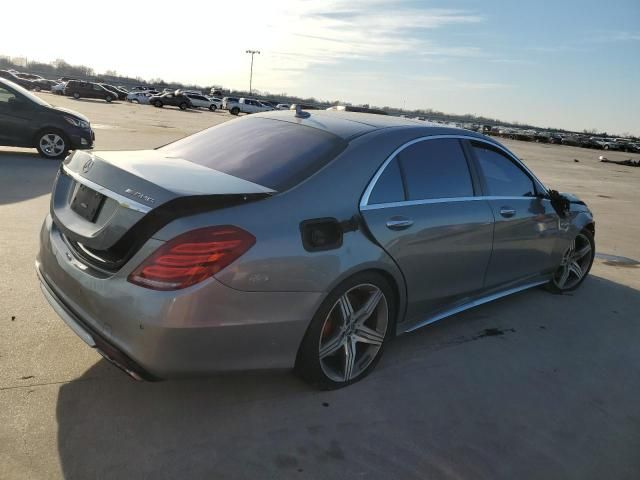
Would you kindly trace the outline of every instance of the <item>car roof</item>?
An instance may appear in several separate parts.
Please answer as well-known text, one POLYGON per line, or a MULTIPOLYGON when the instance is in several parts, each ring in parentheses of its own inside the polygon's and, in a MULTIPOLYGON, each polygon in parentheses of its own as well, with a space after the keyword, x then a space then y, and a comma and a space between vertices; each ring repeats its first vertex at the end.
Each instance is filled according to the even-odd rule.
POLYGON ((356 112, 318 110, 306 111, 309 115, 303 118, 296 116, 295 110, 273 111, 251 115, 264 118, 295 123, 315 128, 331 133, 348 141, 359 136, 381 129, 394 128, 422 128, 428 131, 425 135, 464 135, 482 138, 486 137, 475 132, 453 127, 445 127, 439 124, 400 117, 356 112))

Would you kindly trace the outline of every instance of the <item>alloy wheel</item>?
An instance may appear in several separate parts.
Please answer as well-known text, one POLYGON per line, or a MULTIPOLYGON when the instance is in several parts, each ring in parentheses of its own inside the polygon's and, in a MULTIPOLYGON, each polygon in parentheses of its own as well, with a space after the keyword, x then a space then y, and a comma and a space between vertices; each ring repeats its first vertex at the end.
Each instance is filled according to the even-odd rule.
POLYGON ((44 135, 40 139, 39 144, 40 148, 45 155, 51 157, 56 157, 62 154, 65 150, 66 145, 64 139, 60 135, 53 133, 49 133, 44 135))
POLYGON ((326 376, 336 382, 347 382, 355 378, 365 371, 378 354, 384 341, 389 321, 389 309, 387 300, 381 289, 371 284, 360 284, 350 289, 341 296, 332 307, 324 321, 321 332, 319 343, 319 356, 321 368, 326 376))
POLYGON ((561 290, 565 290, 570 289, 578 284, 586 274, 592 261, 593 251, 590 240, 580 232, 572 242, 563 256, 560 266, 553 277, 553 282, 556 287, 561 290))

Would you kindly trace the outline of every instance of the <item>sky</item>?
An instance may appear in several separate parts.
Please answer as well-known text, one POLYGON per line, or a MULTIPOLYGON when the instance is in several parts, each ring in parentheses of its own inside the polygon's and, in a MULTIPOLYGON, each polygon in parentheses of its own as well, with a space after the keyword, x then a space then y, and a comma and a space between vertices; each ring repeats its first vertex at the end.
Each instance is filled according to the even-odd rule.
POLYGON ((8 2, 1 7, 0 54, 44 61, 62 58, 70 63, 87 65, 99 72, 115 70, 120 74, 248 90, 250 57, 246 49, 261 50, 254 60, 253 87, 262 91, 409 109, 426 108, 457 114, 471 113, 512 121, 577 130, 592 129, 618 134, 628 132, 640 136, 640 0, 549 0, 527 1, 484 0, 480 1, 350 0, 192 1, 182 5, 155 3, 138 4, 119 0, 104 2, 65 0, 61 3, 36 0, 25 2, 8 2))

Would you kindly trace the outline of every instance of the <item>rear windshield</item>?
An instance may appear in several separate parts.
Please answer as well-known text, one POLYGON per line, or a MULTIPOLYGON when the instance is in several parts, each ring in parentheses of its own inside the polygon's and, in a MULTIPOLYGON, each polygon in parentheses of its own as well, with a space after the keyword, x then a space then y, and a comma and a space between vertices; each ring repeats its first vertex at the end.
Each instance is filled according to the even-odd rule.
POLYGON ((324 166, 346 147, 346 142, 339 137, 321 130, 288 122, 261 118, 250 117, 227 122, 174 142, 158 149, 168 156, 179 158, 279 191, 287 190, 310 176, 324 166))

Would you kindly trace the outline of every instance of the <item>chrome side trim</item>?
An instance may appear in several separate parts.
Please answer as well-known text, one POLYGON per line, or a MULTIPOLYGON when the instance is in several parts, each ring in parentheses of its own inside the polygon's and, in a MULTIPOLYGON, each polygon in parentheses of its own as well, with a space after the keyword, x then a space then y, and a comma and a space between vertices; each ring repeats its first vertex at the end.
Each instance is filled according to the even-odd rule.
MULTIPOLYGON (((440 139, 455 139, 476 141, 485 143, 501 150, 521 167, 525 171, 526 171, 538 185, 547 190, 543 183, 511 152, 507 148, 496 142, 493 142, 479 137, 468 135, 456 135, 451 134, 447 135, 436 135, 417 138, 410 141, 402 145, 392 152, 383 163, 369 183, 361 198, 360 204, 360 208, 366 210, 370 196, 378 180, 388 165, 401 151, 410 146, 419 142, 440 139)), ((427 203, 434 203, 452 201, 452 199, 449 198, 445 199, 429 199, 427 203)), ((405 202, 394 202, 398 204, 406 204, 412 200, 405 202)), ((458 197, 468 199, 472 197, 458 197)), ((423 200, 418 200, 414 202, 423 202, 423 200)), ((520 198, 528 198, 526 197, 517 197, 520 198)))
POLYGON ((524 285, 499 292, 474 300, 462 305, 450 309, 428 318, 406 330, 404 330, 404 333, 412 332, 422 327, 436 322, 440 320, 469 309, 492 301, 536 286, 546 284, 549 280, 542 280, 534 282, 528 283, 524 285))
POLYGON ((71 177, 77 182, 82 184, 116 201, 121 207, 136 211, 143 213, 147 213, 153 208, 135 201, 129 197, 126 197, 110 190, 72 171, 65 166, 63 166, 63 173, 71 177))
POLYGON ((440 198, 432 199, 416 200, 367 205, 361 206, 361 211, 374 210, 388 208, 407 206, 444 203, 470 201, 497 200, 532 200, 537 197, 497 196, 476 196, 474 197, 460 197, 440 198))

